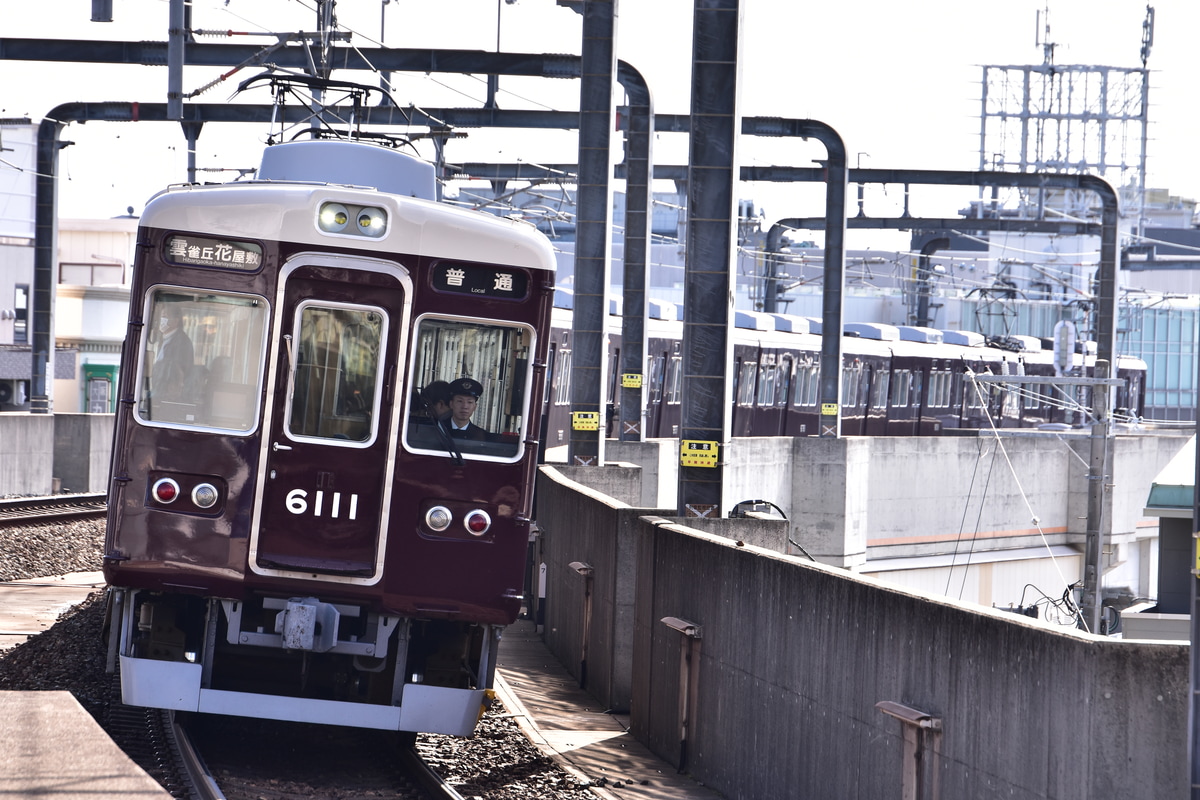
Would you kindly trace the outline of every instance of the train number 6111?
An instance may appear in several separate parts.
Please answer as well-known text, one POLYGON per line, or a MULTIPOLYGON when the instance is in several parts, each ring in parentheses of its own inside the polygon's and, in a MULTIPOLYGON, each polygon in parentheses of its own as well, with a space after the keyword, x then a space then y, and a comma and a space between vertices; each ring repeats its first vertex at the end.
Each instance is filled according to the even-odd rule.
MULTIPOLYGON (((302 515, 309 511, 308 490, 294 489, 287 494, 285 501, 285 506, 289 512, 295 515, 302 515)), ((334 519, 339 518, 341 512, 342 492, 333 492, 329 509, 329 516, 334 519)), ((325 491, 317 490, 313 499, 312 514, 318 517, 322 516, 325 496, 325 491)), ((349 497, 348 520, 355 520, 357 515, 358 495, 352 493, 349 497)))

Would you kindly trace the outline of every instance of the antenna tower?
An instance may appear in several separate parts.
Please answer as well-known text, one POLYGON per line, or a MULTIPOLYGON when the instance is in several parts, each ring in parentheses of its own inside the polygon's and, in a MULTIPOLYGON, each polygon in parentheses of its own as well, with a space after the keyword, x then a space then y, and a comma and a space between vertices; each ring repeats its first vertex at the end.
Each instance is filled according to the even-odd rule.
MULTIPOLYGON (((1056 43, 1050 39, 1049 9, 1039 13, 1037 32, 1043 55, 1042 64, 1013 66, 983 65, 979 169, 1093 174, 1107 179, 1122 195, 1122 207, 1136 213, 1135 231, 1141 234, 1144 212, 1149 80, 1148 59, 1153 37, 1154 10, 1148 6, 1142 34, 1140 68, 1086 65, 1058 65, 1053 62, 1056 43)), ((1040 216, 1048 205, 1067 215, 1083 217, 1094 216, 1088 193, 1044 193, 1032 189, 1021 197, 1023 215, 1040 216)))

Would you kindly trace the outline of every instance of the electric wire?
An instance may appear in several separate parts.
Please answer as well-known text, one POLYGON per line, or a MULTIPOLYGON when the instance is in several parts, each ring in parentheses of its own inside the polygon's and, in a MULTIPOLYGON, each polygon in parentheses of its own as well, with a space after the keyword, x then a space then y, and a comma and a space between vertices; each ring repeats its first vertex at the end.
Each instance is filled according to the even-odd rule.
MULTIPOLYGON (((960 546, 962 542, 962 535, 966 527, 966 520, 970 505, 970 500, 974 492, 975 482, 983 455, 984 439, 977 438, 978 445, 977 454, 974 464, 970 481, 968 486, 958 533, 955 539, 955 546, 947 576, 946 588, 942 594, 950 596, 952 578, 957 561, 960 546)), ((963 588, 960 587, 959 599, 963 588)), ((965 575, 963 580, 965 586, 965 575)))
MULTIPOLYGON (((1069 588, 1071 584, 1067 581, 1060 565, 1052 550, 1041 524, 1040 519, 1032 507, 1027 494, 1009 456, 989 408, 984 403, 984 412, 997 446, 1005 461, 1019 493, 1030 515, 1031 521, 1037 530, 1049 557, 1064 586, 1069 588)), ((1087 622, 1077 613, 1079 624, 1087 630, 1087 622)), ((974 381, 977 393, 981 391, 981 384, 974 381)), ((972 377, 975 373, 968 368, 967 374, 972 377)))

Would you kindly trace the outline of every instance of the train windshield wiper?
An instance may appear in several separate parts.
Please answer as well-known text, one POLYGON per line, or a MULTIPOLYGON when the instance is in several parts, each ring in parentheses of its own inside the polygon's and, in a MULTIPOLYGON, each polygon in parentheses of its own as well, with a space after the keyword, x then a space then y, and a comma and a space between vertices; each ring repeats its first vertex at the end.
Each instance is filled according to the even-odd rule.
POLYGON ((443 421, 430 410, 429 414, 435 428, 436 429, 444 447, 451 457, 456 466, 462 466, 465 462, 461 454, 455 445, 454 439, 444 426, 443 421))

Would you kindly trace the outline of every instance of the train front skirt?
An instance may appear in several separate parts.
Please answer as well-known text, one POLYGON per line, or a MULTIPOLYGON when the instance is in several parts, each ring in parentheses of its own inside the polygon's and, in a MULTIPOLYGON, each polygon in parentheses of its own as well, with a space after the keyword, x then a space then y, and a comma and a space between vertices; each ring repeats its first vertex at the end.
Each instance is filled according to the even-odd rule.
MULTIPOLYGON (((458 688, 407 681, 402 669, 396 672, 391 704, 362 702, 210 688, 206 673, 211 674, 215 639, 210 635, 198 662, 135 655, 133 645, 135 631, 140 624, 136 591, 117 590, 121 635, 112 645, 119 656, 122 699, 128 705, 175 710, 390 730, 425 732, 470 737, 494 694, 489 688, 458 688)), ((348 657, 387 661, 389 640, 401 651, 407 644, 408 619, 382 616, 372 622, 378 634, 371 640, 342 641, 323 638, 322 632, 330 629, 328 618, 323 625, 314 624, 318 617, 357 612, 354 608, 322 603, 310 597, 274 601, 279 610, 277 632, 241 629, 241 604, 231 600, 210 603, 210 631, 215 632, 217 615, 226 619, 228 644, 260 652, 340 652, 348 657)), ((502 627, 488 626, 481 642, 480 675, 490 676, 502 627)), ((402 651, 391 655, 404 664, 402 651)))

